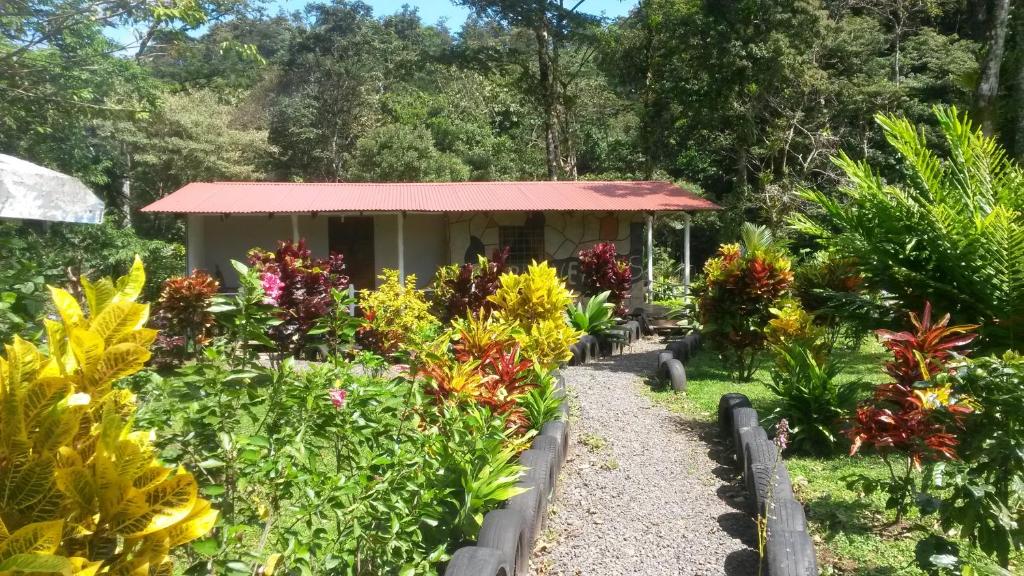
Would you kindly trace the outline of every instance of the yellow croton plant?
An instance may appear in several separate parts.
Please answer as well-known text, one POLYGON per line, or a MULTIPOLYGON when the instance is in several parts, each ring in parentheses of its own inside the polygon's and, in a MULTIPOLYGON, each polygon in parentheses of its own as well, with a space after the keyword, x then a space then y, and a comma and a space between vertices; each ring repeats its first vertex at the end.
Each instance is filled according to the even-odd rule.
POLYGON ((137 256, 129 274, 115 281, 105 278, 94 283, 81 279, 88 312, 84 312, 75 297, 61 288, 49 288, 61 321, 44 319, 48 351, 16 337, 0 360, 0 576, 30 573, 80 575, 172 575, 171 549, 208 533, 218 516, 206 500, 199 498, 196 479, 184 470, 166 467, 157 460, 150 432, 132 430, 135 402, 131 392, 113 387, 114 382, 139 371, 149 358, 156 331, 145 327, 150 306, 137 302, 146 278, 142 262, 137 256))

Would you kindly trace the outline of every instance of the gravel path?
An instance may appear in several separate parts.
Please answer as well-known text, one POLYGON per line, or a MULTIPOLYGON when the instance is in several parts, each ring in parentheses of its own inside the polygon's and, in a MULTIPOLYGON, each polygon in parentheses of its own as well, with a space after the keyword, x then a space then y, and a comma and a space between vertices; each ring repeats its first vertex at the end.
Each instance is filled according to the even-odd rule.
POLYGON ((741 490, 731 482, 731 472, 715 460, 718 452, 710 425, 686 420, 649 401, 641 392, 663 346, 650 338, 633 345, 623 355, 563 370, 574 406, 572 454, 561 475, 558 495, 544 534, 533 556, 533 573, 539 576, 610 576, 619 575, 754 576, 758 570, 753 521, 742 511, 741 490))

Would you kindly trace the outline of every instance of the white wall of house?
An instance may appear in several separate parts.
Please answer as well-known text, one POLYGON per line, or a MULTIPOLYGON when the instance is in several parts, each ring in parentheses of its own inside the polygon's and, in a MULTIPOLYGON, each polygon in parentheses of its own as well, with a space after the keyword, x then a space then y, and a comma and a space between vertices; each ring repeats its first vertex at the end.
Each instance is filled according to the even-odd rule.
MULTIPOLYGON (((223 284, 226 289, 233 289, 238 287, 238 276, 231 264, 231 260, 246 262, 248 250, 255 247, 271 250, 275 250, 279 241, 292 239, 291 216, 279 214, 269 218, 266 214, 256 215, 232 214, 226 217, 215 215, 191 215, 188 220, 188 265, 190 270, 201 269, 223 278, 223 284)), ((300 237, 305 238, 310 249, 317 255, 328 254, 327 219, 322 216, 299 215, 297 219, 300 237)))
MULTIPOLYGON (((431 281, 437 269, 447 264, 447 241, 444 214, 406 214, 404 221, 404 258, 406 275, 416 274, 417 286, 424 289, 431 281)), ((379 214, 374 217, 375 268, 379 271, 385 268, 398 269, 398 251, 397 236, 398 216, 394 214, 379 214)))
MULTIPOLYGON (((404 219, 405 273, 416 275, 418 287, 427 287, 438 267, 451 263, 462 263, 472 236, 480 237, 488 256, 499 244, 499 226, 523 226, 527 213, 465 213, 461 214, 407 214, 404 219)), ((278 241, 293 238, 291 215, 235 215, 224 217, 217 215, 192 215, 188 217, 188 269, 203 269, 222 278, 225 289, 235 289, 238 283, 237 275, 230 263, 232 259, 244 261, 250 248, 276 249, 278 241)), ((637 254, 642 252, 642 246, 631 246, 631 224, 645 222, 645 215, 638 213, 607 213, 551 212, 544 214, 544 251, 546 256, 572 284, 578 280, 575 256, 582 249, 604 241, 615 242, 619 254, 628 255, 633 248, 632 264, 636 280, 643 280, 645 263, 637 254)), ((385 268, 398 268, 398 218, 395 213, 374 215, 374 267, 378 272, 385 268)), ((299 236, 305 238, 314 255, 326 256, 329 250, 328 215, 301 215, 297 217, 299 236)), ((634 283, 635 299, 642 293, 643 282, 634 283)), ((357 256, 346 254, 349 259, 357 256)))

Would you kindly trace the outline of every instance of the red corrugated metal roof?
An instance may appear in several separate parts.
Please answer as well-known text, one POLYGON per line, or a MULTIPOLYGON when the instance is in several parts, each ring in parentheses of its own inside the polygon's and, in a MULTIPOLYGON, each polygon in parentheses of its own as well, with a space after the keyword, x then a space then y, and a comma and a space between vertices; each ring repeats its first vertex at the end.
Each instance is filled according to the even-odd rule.
POLYGON ((229 213, 369 212, 559 211, 695 211, 720 209, 717 205, 671 183, 654 181, 625 181, 607 182, 585 181, 534 181, 526 182, 382 183, 300 183, 230 182, 192 183, 144 208, 144 212, 222 214, 229 213))

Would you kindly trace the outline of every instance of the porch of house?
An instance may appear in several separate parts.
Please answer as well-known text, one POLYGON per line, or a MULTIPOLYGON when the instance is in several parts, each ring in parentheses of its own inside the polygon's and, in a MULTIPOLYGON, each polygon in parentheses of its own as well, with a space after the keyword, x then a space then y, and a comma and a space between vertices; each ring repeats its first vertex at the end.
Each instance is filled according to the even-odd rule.
POLYGON ((187 271, 203 269, 217 277, 226 291, 236 289, 238 280, 230 260, 245 260, 247 252, 253 248, 274 249, 279 241, 304 239, 317 257, 339 252, 344 256, 352 283, 358 289, 376 286, 379 275, 384 268, 398 269, 402 278, 415 274, 417 287, 426 288, 439 267, 453 263, 475 262, 478 255, 490 255, 500 247, 509 247, 511 267, 519 271, 533 260, 546 260, 559 270, 570 286, 579 284, 577 253, 600 242, 614 242, 619 253, 629 258, 634 278, 633 302, 641 303, 653 274, 650 244, 652 215, 633 212, 596 213, 563 211, 523 212, 406 213, 248 214, 192 214, 187 217, 187 271))
POLYGON ((685 215, 684 283, 689 284, 689 219, 692 212, 720 209, 717 205, 669 182, 645 181, 537 181, 523 182, 368 183, 196 182, 142 209, 146 212, 174 214, 187 219, 187 270, 204 269, 219 278, 226 290, 237 287, 238 280, 230 260, 244 260, 250 248, 274 249, 279 241, 305 239, 313 253, 324 257, 333 251, 344 255, 353 284, 359 289, 376 286, 376 278, 384 268, 397 269, 402 277, 415 274, 419 288, 427 285, 441 265, 475 261, 478 254, 490 255, 498 246, 511 248, 511 266, 520 270, 532 260, 546 260, 556 267, 572 287, 578 283, 577 253, 599 242, 615 242, 619 254, 627 256, 634 271, 633 303, 645 302, 644 293, 653 283, 653 221, 658 213, 681 213, 685 215))

